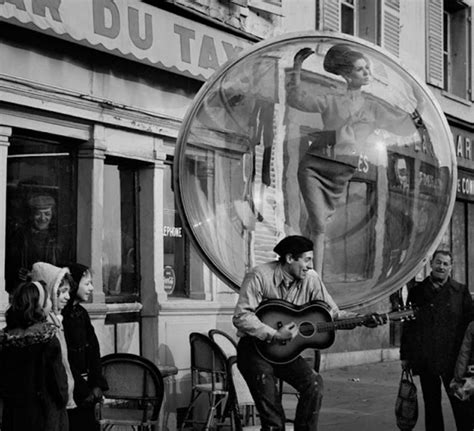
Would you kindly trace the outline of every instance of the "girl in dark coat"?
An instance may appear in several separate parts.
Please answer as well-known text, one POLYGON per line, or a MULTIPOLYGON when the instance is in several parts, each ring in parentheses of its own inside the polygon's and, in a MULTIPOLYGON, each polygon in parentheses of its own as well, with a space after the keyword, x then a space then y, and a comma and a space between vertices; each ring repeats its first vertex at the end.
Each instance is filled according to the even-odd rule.
POLYGON ((74 379, 74 400, 78 407, 68 410, 70 429, 80 431, 98 429, 94 414, 95 403, 102 397, 102 391, 108 388, 106 380, 102 374, 100 358, 100 348, 96 334, 87 311, 80 303, 87 302, 93 291, 92 279, 89 267, 76 263, 68 265, 74 283, 71 287, 70 300, 62 312, 65 335, 68 351, 70 365, 74 379))
POLYGON ((43 285, 39 282, 28 282, 20 285, 14 294, 10 308, 6 312, 6 328, 2 334, 0 362, 0 392, 4 402, 2 424, 2 431, 68 431, 68 419, 66 411, 66 405, 68 398, 68 390, 66 374, 62 361, 60 344, 56 334, 56 327, 46 321, 46 316, 51 309, 51 302, 43 285))

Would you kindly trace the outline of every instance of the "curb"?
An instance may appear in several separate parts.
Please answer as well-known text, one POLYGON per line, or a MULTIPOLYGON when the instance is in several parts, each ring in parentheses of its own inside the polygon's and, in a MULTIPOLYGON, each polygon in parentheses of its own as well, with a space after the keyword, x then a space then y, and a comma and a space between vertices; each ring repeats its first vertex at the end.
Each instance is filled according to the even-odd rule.
POLYGON ((321 358, 320 370, 323 371, 337 368, 381 362, 399 360, 399 349, 397 346, 396 348, 380 349, 357 351, 330 353, 322 353, 321 358))

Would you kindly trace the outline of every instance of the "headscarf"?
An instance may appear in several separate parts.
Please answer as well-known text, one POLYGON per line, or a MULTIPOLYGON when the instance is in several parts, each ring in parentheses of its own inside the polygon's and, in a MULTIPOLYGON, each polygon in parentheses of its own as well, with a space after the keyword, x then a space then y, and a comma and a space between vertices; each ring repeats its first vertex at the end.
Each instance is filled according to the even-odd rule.
POLYGON ((31 274, 32 281, 44 281, 46 284, 46 289, 52 302, 52 309, 55 314, 59 314, 58 301, 58 289, 66 274, 70 274, 69 268, 60 268, 51 264, 43 262, 38 262, 33 264, 31 274))

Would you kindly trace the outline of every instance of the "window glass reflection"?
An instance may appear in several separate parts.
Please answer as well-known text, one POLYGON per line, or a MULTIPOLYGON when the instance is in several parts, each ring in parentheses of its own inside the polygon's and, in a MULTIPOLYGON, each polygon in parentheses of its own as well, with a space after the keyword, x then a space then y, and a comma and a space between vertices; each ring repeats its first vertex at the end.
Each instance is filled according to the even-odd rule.
POLYGON ((164 285, 165 291, 169 296, 178 297, 189 297, 189 287, 187 282, 188 266, 186 263, 186 238, 181 219, 175 206, 175 196, 172 187, 172 172, 171 165, 165 165, 163 185, 163 235, 164 257, 164 285))
POLYGON ((138 250, 137 243, 137 185, 138 178, 137 169, 125 161, 107 159, 104 168, 104 227, 103 250, 103 284, 107 302, 115 302, 136 301, 139 296, 138 250))
POLYGON ((5 267, 7 291, 12 292, 17 284, 25 278, 27 273, 35 262, 42 261, 57 265, 62 265, 75 259, 76 209, 75 161, 69 144, 28 137, 13 136, 11 140, 7 162, 7 211, 6 234, 6 262, 5 267))

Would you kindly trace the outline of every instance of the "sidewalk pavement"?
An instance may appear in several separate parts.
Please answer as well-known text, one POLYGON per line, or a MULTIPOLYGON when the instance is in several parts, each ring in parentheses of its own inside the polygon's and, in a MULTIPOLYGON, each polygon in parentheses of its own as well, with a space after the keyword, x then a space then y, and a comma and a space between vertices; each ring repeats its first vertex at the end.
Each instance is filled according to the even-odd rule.
MULTIPOLYGON (((394 360, 361 365, 344 367, 327 370, 321 372, 324 382, 324 395, 318 430, 325 431, 398 431, 394 411, 395 402, 401 371, 400 361, 394 360)), ((443 412, 446 430, 456 430, 449 402, 443 390, 443 412)), ((419 419, 413 431, 424 431, 424 408, 418 376, 414 378, 418 389, 419 419)), ((288 394, 284 396, 283 402, 288 417, 293 418, 297 400, 295 395, 288 394)))

